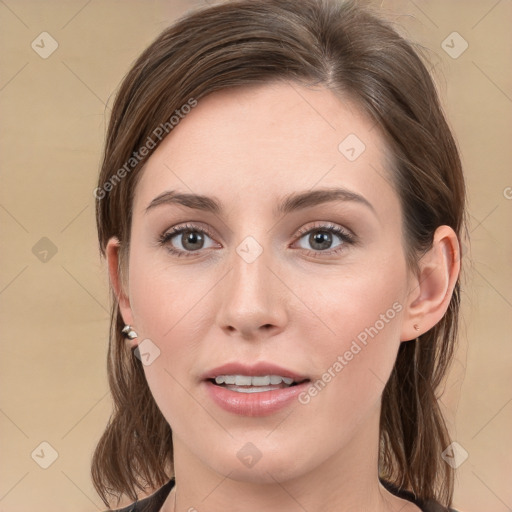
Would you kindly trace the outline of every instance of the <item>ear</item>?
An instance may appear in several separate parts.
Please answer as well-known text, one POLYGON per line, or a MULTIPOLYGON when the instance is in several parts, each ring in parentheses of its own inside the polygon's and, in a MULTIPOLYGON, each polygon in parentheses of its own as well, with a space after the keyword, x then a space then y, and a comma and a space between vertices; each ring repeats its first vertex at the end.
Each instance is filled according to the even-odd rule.
MULTIPOLYGON (((131 325, 136 332, 126 284, 124 281, 121 269, 120 242, 116 237, 112 237, 107 243, 106 254, 107 263, 110 282, 117 300, 121 314, 125 324, 131 325)), ((136 340, 130 340, 127 338, 132 348, 137 345, 136 340)))
POLYGON ((409 290, 402 324, 401 341, 411 340, 426 332, 438 323, 447 311, 460 270, 460 249, 457 236, 451 227, 444 225, 438 227, 435 232, 431 249, 422 257, 419 263, 419 273, 410 280, 409 290))

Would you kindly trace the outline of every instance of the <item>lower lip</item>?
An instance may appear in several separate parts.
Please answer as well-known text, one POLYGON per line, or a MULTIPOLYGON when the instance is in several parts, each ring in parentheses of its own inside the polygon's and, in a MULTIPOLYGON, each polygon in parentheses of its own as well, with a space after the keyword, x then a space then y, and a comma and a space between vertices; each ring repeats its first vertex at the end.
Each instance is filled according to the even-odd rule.
POLYGON ((310 384, 309 380, 291 387, 260 392, 247 393, 232 391, 224 387, 216 385, 210 381, 204 381, 208 392, 213 401, 223 409, 229 412, 245 416, 266 416, 274 413, 290 405, 301 392, 305 391, 310 384))

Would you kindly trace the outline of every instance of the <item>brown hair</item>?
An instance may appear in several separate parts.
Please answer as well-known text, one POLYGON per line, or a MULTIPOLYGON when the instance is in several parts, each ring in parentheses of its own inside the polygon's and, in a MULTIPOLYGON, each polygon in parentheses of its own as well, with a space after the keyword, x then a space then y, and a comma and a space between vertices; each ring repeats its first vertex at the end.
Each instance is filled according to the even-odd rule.
MULTIPOLYGON (((392 177, 402 206, 404 241, 409 266, 416 269, 419 256, 431 247, 434 231, 439 225, 450 225, 460 238, 465 224, 465 189, 458 150, 444 116, 431 76, 415 50, 387 23, 353 1, 305 0, 234 0, 189 13, 167 29, 142 53, 123 81, 115 101, 107 134, 103 163, 96 192, 98 237, 102 254, 110 237, 118 237, 124 255, 129 245, 133 195, 142 167, 162 139, 154 134, 171 131, 170 118, 178 109, 220 89, 279 80, 322 86, 352 98, 377 126, 393 154, 392 177)), ((451 443, 435 393, 451 362, 456 339, 461 285, 458 278, 447 313, 439 323, 415 341, 401 343, 394 368, 381 398, 379 477, 400 489, 412 491, 419 500, 435 499, 445 506, 451 506, 453 490, 453 469, 441 459, 441 452, 451 443)), ((173 474, 172 431, 153 398, 146 381, 141 361, 132 354, 121 331, 124 325, 114 294, 108 360, 108 377, 114 403, 114 411, 94 453, 92 463, 93 484, 108 507, 108 495, 137 497, 137 489, 147 491, 163 485, 173 474)))

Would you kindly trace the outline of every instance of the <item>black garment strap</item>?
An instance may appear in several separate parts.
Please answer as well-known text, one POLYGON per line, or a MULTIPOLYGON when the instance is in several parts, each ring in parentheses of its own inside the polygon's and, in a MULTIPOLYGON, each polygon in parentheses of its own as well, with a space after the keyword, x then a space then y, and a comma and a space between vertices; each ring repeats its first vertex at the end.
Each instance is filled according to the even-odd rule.
POLYGON ((111 510, 106 512, 158 512, 163 505, 173 487, 174 487, 175 481, 174 476, 163 486, 151 495, 147 497, 137 501, 130 505, 121 509, 111 510))
POLYGON ((439 503, 433 500, 429 500, 425 501, 417 499, 413 493, 409 491, 400 489, 391 483, 386 481, 382 479, 379 479, 382 485, 391 493, 403 499, 405 499, 411 502, 420 508, 422 512, 457 512, 456 510, 451 508, 447 508, 443 506, 439 503))

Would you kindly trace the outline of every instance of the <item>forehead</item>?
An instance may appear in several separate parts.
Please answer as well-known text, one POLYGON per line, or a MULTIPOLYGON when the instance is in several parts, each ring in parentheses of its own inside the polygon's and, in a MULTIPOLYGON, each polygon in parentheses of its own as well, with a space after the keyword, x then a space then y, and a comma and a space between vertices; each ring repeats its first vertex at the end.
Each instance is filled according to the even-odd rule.
POLYGON ((219 91, 204 97, 179 123, 160 145, 147 162, 137 188, 135 210, 142 208, 154 197, 166 190, 217 196, 232 207, 265 201, 272 208, 277 198, 295 191, 323 187, 343 186, 376 201, 382 198, 382 193, 394 194, 389 181, 389 156, 383 140, 375 126, 352 101, 343 99, 325 88, 307 88, 296 83, 274 83, 219 91))

